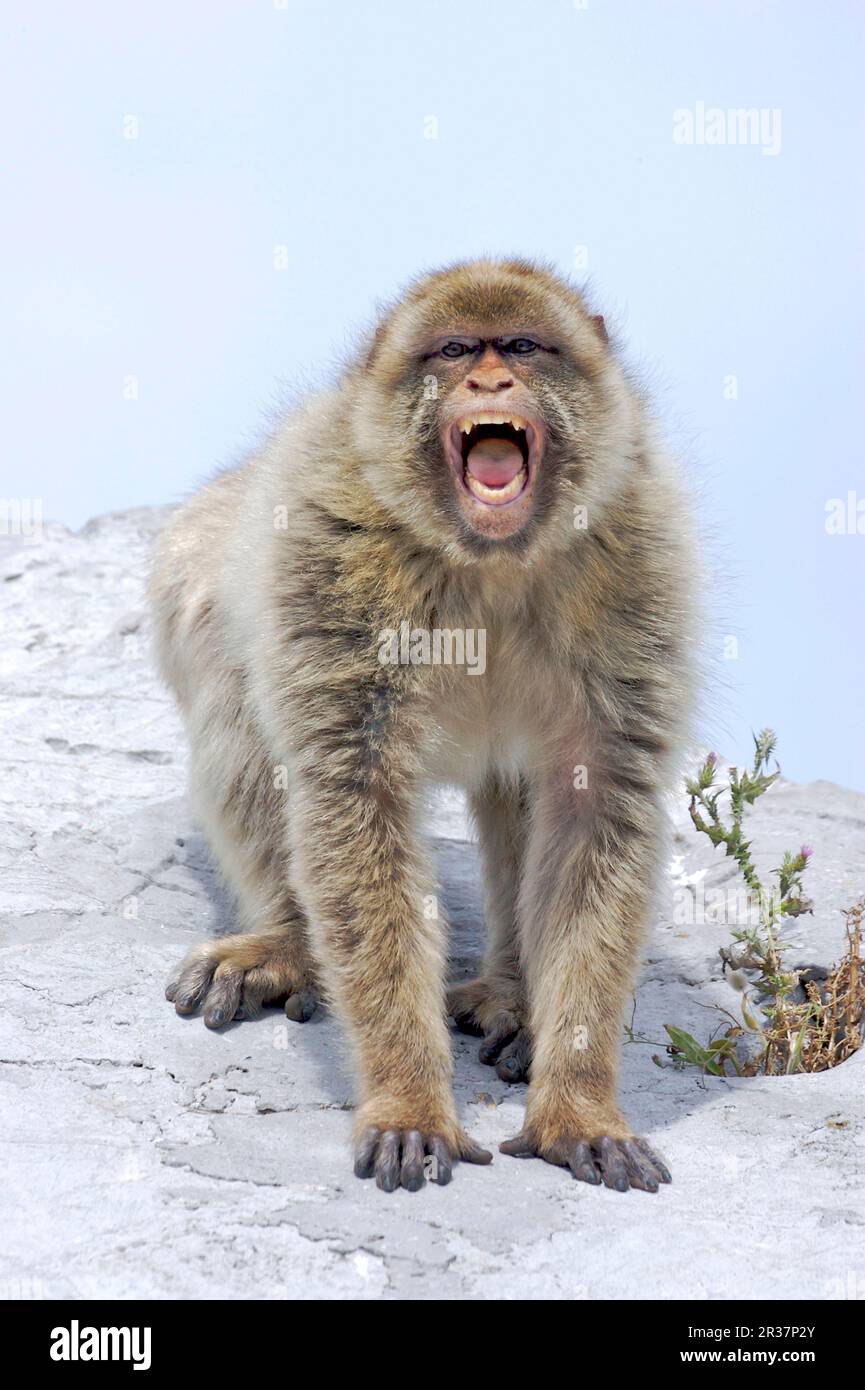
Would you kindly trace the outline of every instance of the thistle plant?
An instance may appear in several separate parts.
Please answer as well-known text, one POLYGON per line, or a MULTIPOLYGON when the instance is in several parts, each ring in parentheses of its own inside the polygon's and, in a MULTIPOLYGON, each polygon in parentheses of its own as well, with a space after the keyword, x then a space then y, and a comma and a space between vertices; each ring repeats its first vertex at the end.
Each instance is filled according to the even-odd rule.
POLYGON ((740 995, 741 1026, 730 1013, 731 1026, 704 1046, 682 1029, 665 1024, 670 1040, 668 1051, 680 1064, 692 1064, 713 1075, 726 1075, 728 1065, 739 1075, 791 1073, 824 1069, 846 1058, 861 1045, 865 1002, 865 960, 861 957, 863 902, 846 911, 846 950, 840 964, 818 981, 813 972, 791 967, 786 960, 790 945, 782 935, 785 923, 813 910, 802 883, 813 852, 808 845, 784 853, 780 866, 772 872, 775 883, 765 884, 758 874, 744 828, 745 810, 769 790, 780 774, 779 765, 769 772, 777 741, 772 729, 765 729, 754 737, 755 750, 751 769, 730 768, 728 783, 718 784, 718 758, 711 752, 693 778, 686 780, 690 816, 695 828, 736 862, 746 886, 747 922, 731 927, 732 942, 719 950, 725 975, 740 995), (739 1043, 744 1037, 751 1044, 746 1057, 739 1043))

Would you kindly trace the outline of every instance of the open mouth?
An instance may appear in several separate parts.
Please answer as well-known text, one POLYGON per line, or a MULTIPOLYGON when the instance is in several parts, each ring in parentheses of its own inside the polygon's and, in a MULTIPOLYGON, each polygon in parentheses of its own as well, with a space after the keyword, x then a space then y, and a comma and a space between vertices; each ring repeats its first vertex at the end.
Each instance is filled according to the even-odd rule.
POLYGON ((485 506, 505 506, 520 497, 529 485, 537 447, 537 431, 524 417, 485 412, 459 419, 450 432, 452 463, 458 463, 463 485, 476 501, 485 506))

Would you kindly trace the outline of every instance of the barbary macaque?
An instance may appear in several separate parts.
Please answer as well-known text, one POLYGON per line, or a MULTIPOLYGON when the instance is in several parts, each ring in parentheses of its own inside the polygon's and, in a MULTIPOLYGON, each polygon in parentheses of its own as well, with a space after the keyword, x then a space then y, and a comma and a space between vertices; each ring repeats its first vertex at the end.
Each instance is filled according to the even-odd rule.
POLYGON ((175 514, 159 540, 152 589, 161 667, 181 703, 191 740, 193 800, 220 869, 236 896, 242 931, 193 949, 166 989, 180 1015, 199 1009, 214 1029, 280 999, 290 1019, 306 1021, 322 996, 339 1012, 351 1038, 358 1077, 354 1170, 388 1190, 448 1182, 456 1159, 483 1164, 492 1158, 463 1129, 455 1106, 448 1021, 482 1038, 480 1057, 506 1081, 529 1081, 523 1130, 500 1149, 566 1167, 582 1182, 655 1191, 670 1175, 644 1139, 634 1136, 616 1101, 622 1022, 663 850, 663 795, 673 773, 688 708, 694 628, 692 543, 685 502, 634 386, 580 294, 547 268, 519 260, 477 260, 422 278, 395 304, 340 382, 290 415, 256 456, 204 487, 175 514), (427 908, 437 889, 418 826, 429 787, 437 782, 464 787, 476 822, 487 887, 487 949, 480 977, 446 988, 446 924, 427 908), (484 633, 484 668, 452 659, 455 637, 484 633), (433 645, 386 638, 398 633, 444 635, 432 659, 433 645))

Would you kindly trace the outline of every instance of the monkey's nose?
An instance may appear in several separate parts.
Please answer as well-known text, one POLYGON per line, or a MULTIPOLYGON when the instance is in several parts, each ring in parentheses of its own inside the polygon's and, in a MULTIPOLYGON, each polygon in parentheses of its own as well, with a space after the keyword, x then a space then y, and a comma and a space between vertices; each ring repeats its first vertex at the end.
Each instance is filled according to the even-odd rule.
POLYGON ((514 386, 514 379, 510 374, 500 371, 487 372, 477 371, 466 379, 465 386, 474 391, 498 392, 509 389, 514 386))

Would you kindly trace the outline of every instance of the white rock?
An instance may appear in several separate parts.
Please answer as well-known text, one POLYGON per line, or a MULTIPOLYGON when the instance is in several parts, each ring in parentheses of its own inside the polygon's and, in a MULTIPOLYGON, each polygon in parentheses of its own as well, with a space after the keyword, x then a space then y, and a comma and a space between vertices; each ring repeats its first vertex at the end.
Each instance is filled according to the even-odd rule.
MULTIPOLYGON (((633 1026, 652 1042, 625 1047, 621 1089, 628 1114, 670 1160, 675 1181, 656 1196, 588 1189, 553 1167, 500 1156, 489 1169, 461 1167, 449 1188, 386 1196, 349 1174, 350 1083, 340 1031, 330 1017, 292 1026, 276 1010, 220 1034, 177 1016, 163 998, 164 977, 180 951, 227 920, 184 796, 186 756, 180 723, 150 664, 143 585, 148 549, 165 511, 144 509, 97 519, 77 535, 50 525, 39 543, 5 543, 0 559, 3 623, 2 761, 0 1099, 3 1109, 0 1292, 12 1297, 237 1298, 824 1298, 865 1286, 865 1146, 862 1125, 865 1055, 825 1075, 743 1082, 713 1080, 653 1065, 668 1021, 706 1037, 716 1021, 708 1006, 736 1007, 736 996, 721 979, 717 952, 724 926, 681 922, 688 892, 735 885, 734 865, 698 838, 684 815, 676 815, 675 863, 648 948, 633 1026)), ((830 963, 840 950, 842 908, 862 892, 865 797, 824 782, 802 788, 784 781, 756 806, 749 828, 764 869, 805 840, 815 848, 807 879, 818 913, 796 923, 805 959, 830 963)), ((431 807, 459 971, 478 956, 480 907, 476 866, 460 798, 446 793, 431 807)), ((456 1036, 457 1094, 470 1132, 492 1146, 517 1131, 524 1097, 476 1061, 477 1041, 456 1036)))

